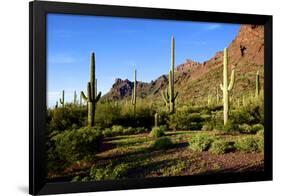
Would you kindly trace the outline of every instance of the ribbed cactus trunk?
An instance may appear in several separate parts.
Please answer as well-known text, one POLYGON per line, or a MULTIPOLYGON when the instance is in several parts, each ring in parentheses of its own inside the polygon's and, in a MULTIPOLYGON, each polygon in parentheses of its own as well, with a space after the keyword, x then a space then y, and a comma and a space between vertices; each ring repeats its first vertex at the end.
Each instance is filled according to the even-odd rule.
POLYGON ((231 78, 229 85, 228 84, 228 52, 226 47, 224 50, 223 68, 223 84, 220 85, 220 87, 223 92, 223 97, 224 115, 223 113, 224 119, 224 125, 226 125, 228 120, 229 108, 229 91, 231 91, 233 87, 234 83, 234 79, 235 69, 232 69, 231 78))
POLYGON ((174 90, 174 60, 175 42, 174 37, 172 37, 171 44, 171 65, 170 70, 168 75, 169 83, 168 89, 165 94, 163 90, 161 94, 163 99, 168 109, 168 111, 171 115, 172 114, 175 112, 175 101, 178 94, 178 91, 175 95, 174 90))
POLYGON ((133 89, 132 98, 131 102, 133 107, 133 113, 135 118, 136 114, 136 98, 137 94, 136 92, 137 84, 137 80, 136 82, 137 78, 136 79, 137 75, 137 71, 135 68, 134 73, 134 85, 133 89))
POLYGON ((64 100, 65 93, 63 89, 62 94, 62 98, 59 99, 60 103, 62 106, 63 107, 64 107, 65 99, 64 100))
POLYGON ((83 91, 81 91, 81 95, 84 100, 87 101, 88 111, 88 124, 90 127, 94 126, 94 120, 95 116, 96 104, 99 100, 101 96, 101 92, 97 95, 96 89, 97 89, 96 85, 95 70, 95 55, 93 52, 91 56, 90 71, 90 82, 88 82, 87 87, 87 95, 86 97, 83 91))
POLYGON ((260 86, 259 75, 259 71, 257 71, 256 76, 256 88, 255 95, 256 99, 258 99, 260 92, 260 86))
POLYGON ((175 112, 175 107, 174 90, 174 63, 175 59, 174 55, 175 51, 175 42, 174 37, 172 37, 171 44, 171 66, 169 76, 170 76, 169 79, 170 83, 169 81, 169 91, 170 91, 169 93, 171 98, 170 101, 170 112, 173 113, 175 112))
POLYGON ((157 127, 158 127, 159 116, 158 113, 155 113, 154 118, 154 126, 157 127))

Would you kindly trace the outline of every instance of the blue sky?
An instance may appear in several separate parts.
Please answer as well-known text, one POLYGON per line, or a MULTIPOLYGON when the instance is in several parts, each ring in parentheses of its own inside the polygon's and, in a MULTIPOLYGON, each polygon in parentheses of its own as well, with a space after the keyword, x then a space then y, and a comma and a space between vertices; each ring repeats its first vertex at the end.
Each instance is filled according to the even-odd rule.
POLYGON ((48 107, 53 106, 60 96, 63 89, 65 90, 65 98, 67 102, 73 101, 74 89, 79 94, 81 90, 85 90, 89 77, 89 72, 90 54, 94 50, 96 58, 96 77, 98 80, 98 90, 104 94, 109 91, 114 82, 115 78, 119 78, 132 80, 135 66, 138 73, 137 80, 148 82, 168 72, 170 65, 170 46, 171 36, 174 35, 175 39, 175 64, 181 64, 187 59, 202 62, 212 57, 217 51, 221 50, 231 42, 239 30, 239 25, 233 24, 210 23, 162 20, 140 19, 110 17, 73 15, 59 14, 48 14, 47 19, 47 103, 48 107))

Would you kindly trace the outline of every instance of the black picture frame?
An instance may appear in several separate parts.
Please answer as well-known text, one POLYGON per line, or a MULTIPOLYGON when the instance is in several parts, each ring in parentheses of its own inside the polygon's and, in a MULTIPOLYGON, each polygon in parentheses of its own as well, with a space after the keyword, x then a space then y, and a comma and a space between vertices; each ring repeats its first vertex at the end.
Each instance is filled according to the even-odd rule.
POLYGON ((29 37, 30 42, 29 55, 30 62, 29 73, 30 75, 29 80, 29 123, 30 127, 29 138, 29 194, 47 194, 70 193, 100 191, 164 187, 225 183, 244 182, 272 180, 272 118, 272 20, 272 16, 266 15, 241 14, 231 13, 181 10, 150 8, 101 5, 57 2, 32 1, 29 5, 29 18, 30 28, 29 37), (190 21, 215 22, 264 25, 264 35, 265 43, 264 47, 265 51, 264 56, 265 65, 264 70, 264 83, 265 119, 265 126, 264 167, 264 171, 260 172, 235 173, 219 174, 212 174, 205 176, 191 176, 173 177, 142 179, 130 179, 114 181, 84 182, 66 182, 48 183, 46 177, 45 129, 46 105, 46 17, 47 13, 77 14, 82 15, 115 16, 121 17, 140 18, 160 19, 190 21))

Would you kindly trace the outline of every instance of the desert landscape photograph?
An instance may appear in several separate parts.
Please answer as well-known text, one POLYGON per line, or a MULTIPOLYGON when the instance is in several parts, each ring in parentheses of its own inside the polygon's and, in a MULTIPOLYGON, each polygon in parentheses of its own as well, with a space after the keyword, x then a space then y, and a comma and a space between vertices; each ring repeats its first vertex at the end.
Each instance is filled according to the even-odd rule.
POLYGON ((215 23, 184 21, 71 15, 63 14, 48 14, 47 19, 47 109, 46 124, 47 178, 49 182, 117 180, 139 178, 154 178, 172 176, 206 175, 225 173, 237 173, 264 170, 264 115, 264 54, 264 27, 260 25, 215 23))

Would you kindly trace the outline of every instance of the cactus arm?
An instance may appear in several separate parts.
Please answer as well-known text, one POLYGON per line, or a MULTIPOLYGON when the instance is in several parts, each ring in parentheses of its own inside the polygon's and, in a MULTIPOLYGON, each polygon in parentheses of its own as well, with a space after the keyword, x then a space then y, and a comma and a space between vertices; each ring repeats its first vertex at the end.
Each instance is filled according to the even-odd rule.
POLYGON ((234 85, 235 77, 235 69, 232 69, 231 78, 231 80, 228 87, 228 91, 231 91, 234 85))
POLYGON ((95 99, 95 102, 98 102, 101 97, 101 92, 99 92, 95 99))
POLYGON ((161 95, 166 105, 167 103, 168 105, 168 99, 167 94, 163 91, 161 91, 161 95))
POLYGON ((173 101, 175 101, 179 93, 177 91, 173 99, 173 101))
POLYGON ((220 84, 220 88, 223 92, 224 88, 223 90, 223 84, 220 84))
POLYGON ((81 94, 81 98, 85 101, 88 101, 88 99, 86 95, 85 95, 83 91, 81 91, 80 96, 81 94))

